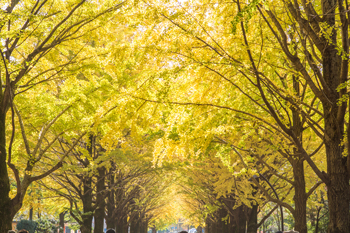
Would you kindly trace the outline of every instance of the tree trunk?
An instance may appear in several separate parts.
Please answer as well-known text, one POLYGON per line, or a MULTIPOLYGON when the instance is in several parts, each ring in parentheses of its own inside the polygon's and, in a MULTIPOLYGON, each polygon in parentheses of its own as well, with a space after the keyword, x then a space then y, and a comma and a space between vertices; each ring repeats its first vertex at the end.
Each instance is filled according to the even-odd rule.
MULTIPOLYGON (((82 219, 82 223, 80 227, 81 231, 81 233, 91 233, 92 229, 93 210, 92 203, 93 196, 92 191, 92 178, 86 174, 83 174, 82 182, 83 184, 82 202, 83 206, 83 213, 81 217, 82 219)), ((92 158, 93 152, 93 147, 94 136, 90 134, 89 139, 89 143, 87 149, 92 158)), ((86 158, 85 160, 86 164, 87 167, 89 163, 89 162, 86 158)))
POLYGON ((32 221, 33 221, 33 209, 34 208, 30 207, 29 214, 29 220, 32 221))
POLYGON ((221 208, 220 211, 220 216, 219 220, 221 223, 220 232, 225 233, 229 233, 229 227, 228 220, 226 218, 228 213, 227 212, 224 208, 221 208), (221 220, 224 218, 227 220, 225 221, 221 220))
MULTIPOLYGON (((341 65, 342 58, 338 55, 337 46, 337 37, 335 21, 336 21, 335 15, 338 1, 323 0, 322 9, 324 16, 324 22, 328 24, 329 28, 333 28, 332 33, 327 41, 329 41, 325 49, 322 57, 323 63, 323 76, 330 92, 327 96, 330 103, 324 101, 323 106, 325 133, 325 144, 327 159, 327 171, 329 179, 327 186, 328 190, 327 194, 329 203, 329 218, 328 233, 349 233, 350 224, 349 211, 349 206, 350 202, 349 197, 349 179, 345 162, 343 162, 343 146, 341 146, 344 133, 344 115, 338 115, 341 106, 336 105, 340 94, 337 91, 338 86, 342 81, 340 76, 342 68, 341 65)), ((347 67, 345 65, 343 72, 347 67)), ((347 36, 345 39, 348 40, 347 36)))
POLYGON ((135 214, 135 216, 132 220, 130 226, 130 233, 140 233, 140 221, 139 214, 138 212, 136 216, 135 214))
POLYGON ((128 225, 127 216, 122 213, 120 214, 118 214, 118 220, 116 222, 116 233, 128 233, 128 225))
POLYGON ((59 227, 60 225, 59 233, 64 233, 64 217, 66 212, 63 212, 59 214, 59 227))
POLYGON ((83 215, 81 216, 82 218, 81 233, 91 233, 92 229, 93 210, 92 207, 92 189, 91 187, 92 181, 91 177, 85 177, 83 180, 83 195, 82 199, 83 205, 83 215))
POLYGON ((98 174, 97 179, 96 190, 97 194, 96 201, 97 208, 96 208, 94 217, 95 221, 94 233, 103 233, 104 222, 105 214, 105 202, 104 198, 105 182, 105 167, 100 167, 102 168, 98 168, 98 174))
POLYGON ((157 233, 157 231, 156 227, 152 227, 152 229, 151 227, 152 233, 157 233))
POLYGON ((128 227, 129 229, 128 221, 128 217, 126 214, 123 218, 123 231, 124 233, 128 233, 128 227))
POLYGON ((249 213, 250 211, 247 227, 247 233, 255 233, 257 232, 257 228, 258 224, 257 221, 258 209, 258 205, 252 205, 252 207, 253 208, 249 209, 249 213))
POLYGON ((327 162, 328 172, 330 179, 330 184, 331 185, 327 186, 328 190, 327 194, 329 203, 329 220, 328 233, 348 233, 350 225, 349 224, 349 183, 346 170, 341 162, 342 158, 339 147, 340 141, 337 142, 330 145, 326 145, 326 149, 328 156, 327 162))
POLYGON ((118 213, 115 224, 116 233, 127 233, 128 231, 128 227, 127 216, 123 213, 125 212, 122 212, 118 213))
POLYGON ((6 142, 5 127, 5 122, 6 114, 0 112, 0 233, 7 233, 7 231, 12 229, 12 220, 11 213, 12 211, 11 200, 9 196, 10 188, 9 178, 8 176, 7 163, 6 158, 7 160, 6 142))
POLYGON ((148 231, 148 220, 144 219, 142 219, 142 224, 141 233, 147 233, 148 231))
MULTIPOLYGON (((293 169, 294 185, 294 189, 295 193, 294 198, 295 211, 293 216, 295 220, 295 230, 301 233, 307 233, 306 214, 306 204, 307 200, 305 186, 304 160, 304 157, 301 152, 294 148, 293 155, 291 159, 292 160, 291 164, 293 169)), ((300 112, 295 108, 291 107, 293 123, 293 130, 296 136, 302 144, 303 141, 303 124, 302 120, 300 116, 300 112)), ((296 77, 293 74, 293 88, 297 96, 300 96, 300 84, 296 77)))
POLYGON ((340 146, 342 141, 342 136, 344 132, 342 125, 338 124, 337 119, 337 111, 333 110, 336 106, 325 108, 324 114, 325 116, 325 134, 329 139, 325 138, 325 143, 327 158, 327 172, 329 176, 329 182, 327 185, 327 193, 329 204, 329 220, 328 233, 349 233, 350 222, 349 215, 349 180, 346 165, 343 161, 343 148, 340 146))
POLYGON ((210 228, 210 220, 208 215, 205 221, 205 233, 211 233, 210 228))
POLYGON ((294 160, 293 169, 295 186, 294 187, 295 192, 294 199, 295 209, 294 216, 293 216, 295 220, 295 230, 299 232, 300 233, 307 233, 306 209, 307 200, 305 187, 304 170, 304 164, 302 159, 294 160))
POLYGON ((123 204, 123 199, 124 191, 123 189, 119 187, 115 192, 114 197, 115 195, 115 201, 117 216, 115 216, 116 222, 116 233, 124 233, 123 231, 125 227, 124 226, 124 217, 126 217, 126 215, 123 204))
POLYGON ((214 233, 218 233, 217 230, 218 226, 217 213, 216 211, 214 214, 213 212, 212 219, 213 219, 211 223, 211 232, 214 233))
POLYGON ((349 215, 349 179, 346 166, 343 162, 343 148, 341 147, 342 137, 344 131, 342 126, 338 124, 336 116, 337 116, 335 109, 334 111, 335 106, 325 108, 324 115, 325 113, 325 135, 330 138, 325 140, 325 144, 327 157, 327 172, 329 176, 329 182, 327 185, 327 194, 329 206, 329 218, 328 233, 349 233, 350 222, 349 215))
MULTIPOLYGON (((109 176, 109 183, 108 181, 110 191, 107 197, 107 214, 106 218, 107 228, 110 229, 110 228, 115 229, 115 220, 113 212, 114 212, 115 208, 115 192, 113 188, 114 183, 114 174, 110 171, 111 174, 109 176)), ((112 167, 111 169, 113 169, 112 167)))
POLYGON ((122 220, 118 220, 120 221, 117 221, 116 226, 116 233, 124 233, 126 232, 123 232, 124 228, 123 223, 122 225, 122 220))
POLYGON ((236 225, 235 224, 235 220, 233 216, 231 215, 230 214, 229 228, 229 232, 231 233, 235 233, 236 225))
POLYGON ((235 214, 236 223, 236 227, 235 232, 238 233, 245 233, 246 227, 246 215, 244 210, 244 206, 242 204, 241 206, 235 209, 236 215, 235 214))
MULTIPOLYGON (((7 233, 7 231, 12 229, 12 218, 10 214, 9 214, 11 211, 11 207, 10 202, 6 203, 2 203, 2 207, 0 207, 0 233, 7 233)), ((1 199, 6 199, 6 198, 0 195, 0 201, 1 203, 1 199)), ((0 191, 1 192, 2 192, 1 188, 0 191)))

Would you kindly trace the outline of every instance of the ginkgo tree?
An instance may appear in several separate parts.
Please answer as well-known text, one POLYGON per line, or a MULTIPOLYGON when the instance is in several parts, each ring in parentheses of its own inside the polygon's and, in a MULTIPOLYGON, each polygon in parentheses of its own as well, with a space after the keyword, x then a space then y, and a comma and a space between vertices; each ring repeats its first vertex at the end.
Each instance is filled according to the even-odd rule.
MULTIPOLYGON (((29 184, 48 175, 62 166, 62 161, 69 153, 64 154, 43 170, 34 171, 36 166, 47 158, 46 152, 68 128, 61 128, 59 132, 53 129, 60 117, 70 111, 79 100, 79 97, 64 101, 51 101, 51 105, 46 105, 47 93, 59 91, 60 87, 65 84, 65 80, 76 76, 76 70, 83 67, 84 61, 91 59, 99 54, 95 52, 91 53, 84 49, 92 47, 93 35, 97 35, 102 26, 110 17, 114 16, 123 4, 121 1, 45 1, 21 1, 13 0, 11 1, 2 1, 0 32, 3 43, 1 45, 1 109, 0 152, 0 232, 5 232, 11 228, 11 220, 21 207, 29 184), (37 110, 31 115, 39 121, 33 122, 33 129, 27 129, 27 117, 22 116, 25 108, 29 111, 37 110), (22 135, 21 154, 15 154, 13 141, 16 135, 22 135), (17 191, 11 196, 9 176, 13 172, 16 181, 17 191), (32 103, 16 101, 22 96, 26 98, 29 93, 35 93, 38 98, 32 98, 32 103), (27 135, 28 130, 32 131, 32 135, 27 135), (34 89, 40 93, 29 92, 34 89), (43 84, 50 83, 50 87, 43 84), (18 168, 15 164, 21 164, 18 168), (45 106, 47 111, 45 116, 45 106)), ((90 127, 86 123, 84 127, 90 127)), ((79 135, 77 139, 84 135, 79 135)))
MULTIPOLYGON (((306 19, 292 11, 293 18, 283 12, 283 3, 253 1, 241 3, 231 3, 203 1, 186 1, 164 5, 162 1, 149 1, 145 4, 158 14, 155 36, 164 42, 157 47, 165 54, 169 62, 167 68, 172 68, 173 75, 156 81, 161 87, 157 96, 150 91, 139 98, 151 102, 186 106, 188 107, 172 107, 172 116, 165 135, 169 137, 159 141, 156 152, 159 158, 189 154, 195 156, 202 153, 190 144, 192 139, 202 138, 202 151, 211 141, 221 137, 234 147, 240 145, 249 151, 240 160, 256 158, 267 164, 262 158, 268 158, 269 153, 261 154, 267 148, 279 155, 280 159, 285 159, 292 165, 284 168, 293 170, 292 180, 279 174, 271 163, 264 167, 295 187, 295 211, 290 204, 283 203, 265 192, 267 198, 288 208, 295 216, 297 231, 306 232, 306 201, 322 181, 328 186, 332 185, 327 180, 324 171, 326 165, 320 158, 325 144, 327 158, 331 158, 334 150, 327 149, 326 141, 338 147, 346 142, 346 136, 343 141, 334 137, 331 141, 324 140, 325 128, 332 124, 325 119, 325 112, 320 92, 316 86, 317 81, 323 85, 322 69, 314 65, 321 55, 320 51, 314 49, 312 40, 318 39, 313 33, 310 41, 297 27, 289 25, 302 24, 306 19), (317 175, 319 180, 313 178, 311 183, 306 184, 304 169, 306 161, 310 176, 317 175), (246 127, 239 131, 234 126, 236 122, 245 123, 246 127), (283 26, 274 18, 277 13, 282 16, 283 26), (271 22, 265 17, 264 12, 271 18, 271 22), (221 115, 213 114, 215 108, 221 115), (271 9, 275 9, 275 13, 271 13, 271 9)), ((345 102, 337 102, 345 99, 344 92, 332 102, 339 115, 332 118, 343 119, 339 130, 345 126, 345 102)), ((308 11, 307 5, 312 10, 311 3, 300 2, 306 15, 308 11)), ((334 97, 338 95, 337 88, 342 82, 338 82, 332 90, 334 97)), ((339 152, 333 162, 341 160, 343 154, 339 152)), ((330 177, 333 173, 328 160, 327 164, 330 177)), ((327 38, 326 29, 316 29, 323 32, 323 37, 327 38)), ((299 5, 290 3, 290 10, 299 5)), ((323 41, 331 47, 335 42, 329 42, 323 41)), ((338 219, 345 218, 347 210, 338 219)), ((334 218, 333 224, 342 223, 334 218)), ((319 7, 321 3, 315 2, 315 6, 319 7)), ((334 193, 327 198, 335 198, 334 193)), ((347 208, 348 204, 338 205, 347 208)), ((161 59, 159 66, 165 62, 161 59)), ((336 189, 343 185, 335 185, 336 189)), ((331 229, 338 228, 333 225, 331 229)), ((344 135, 341 131, 338 135, 344 135)))
MULTIPOLYGON (((229 195, 233 187, 223 182, 228 176, 232 179, 239 177, 242 194, 234 196, 236 202, 248 204, 254 195, 264 194, 264 198, 288 209, 295 219, 296 229, 302 233, 307 231, 306 215, 307 205, 314 205, 309 199, 323 182, 327 187, 330 217, 329 232, 349 232, 349 196, 348 113, 347 83, 349 42, 348 33, 348 3, 344 1, 306 1, 302 0, 226 2, 205 0, 172 2, 159 0, 137 1, 133 4, 110 1, 20 1, 12 0, 1 12, 2 63, 1 74, 0 153, 0 233, 10 227, 10 221, 21 205, 29 184, 45 177, 62 166, 64 158, 68 157, 76 145, 87 141, 87 134, 101 136, 100 143, 108 152, 127 145, 124 137, 125 131, 129 134, 140 153, 148 138, 157 139, 150 144, 154 155, 153 162, 156 167, 168 162, 203 161, 206 156, 215 158, 218 168, 224 165, 225 169, 209 168, 219 174, 209 186, 219 196, 229 195), (129 9, 136 8, 118 23, 118 14, 122 5, 129 9), (271 192, 269 181, 277 182, 278 195, 271 192), (16 183, 17 190, 10 195, 10 183, 16 183), (24 175, 17 168, 25 168, 24 175), (20 129, 20 133, 15 134, 15 129, 20 129)), ((145 206, 140 205, 138 217, 145 213, 145 206)), ((182 164, 190 169, 190 164, 182 164)))

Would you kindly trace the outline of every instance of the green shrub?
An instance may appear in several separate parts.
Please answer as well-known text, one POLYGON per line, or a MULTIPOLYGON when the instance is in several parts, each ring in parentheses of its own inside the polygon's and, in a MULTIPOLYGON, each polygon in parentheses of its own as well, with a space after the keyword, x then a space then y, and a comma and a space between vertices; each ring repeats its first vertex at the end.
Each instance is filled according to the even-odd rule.
POLYGON ((30 233, 35 233, 35 231, 37 224, 35 221, 26 220, 22 220, 18 222, 17 227, 16 225, 17 230, 21 230, 24 229, 28 231, 30 233))
POLYGON ((37 223, 37 225, 35 233, 48 233, 57 232, 58 226, 56 226, 56 222, 46 219, 40 219, 36 221, 37 223))

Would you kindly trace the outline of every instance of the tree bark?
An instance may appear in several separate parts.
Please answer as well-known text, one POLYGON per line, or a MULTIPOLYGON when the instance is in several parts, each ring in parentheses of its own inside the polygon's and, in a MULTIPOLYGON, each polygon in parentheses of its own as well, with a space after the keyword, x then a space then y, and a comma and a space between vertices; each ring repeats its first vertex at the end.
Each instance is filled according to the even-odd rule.
POLYGON ((127 215, 123 214, 124 212, 120 214, 118 214, 118 220, 116 222, 116 233, 128 233, 128 226, 127 215))
POLYGON ((32 221, 33 221, 33 209, 34 208, 30 207, 29 214, 29 220, 32 221))
POLYGON ((6 137, 5 133, 6 131, 5 127, 5 123, 6 113, 0 112, 0 233, 7 233, 7 231, 12 229, 12 219, 11 215, 12 211, 11 200, 9 194, 10 190, 10 186, 8 174, 7 165, 6 137))
POLYGON ((105 183, 105 167, 100 167, 102 168, 98 168, 98 172, 96 188, 97 195, 96 199, 96 203, 97 207, 95 211, 94 217, 95 221, 94 233, 103 233, 104 222, 105 214, 105 202, 104 197, 105 183))
POLYGON ((142 219, 142 226, 141 233, 147 233, 148 231, 148 220, 146 219, 142 219))
POLYGON ((248 211, 250 212, 247 227, 247 233, 256 233, 257 231, 258 225, 257 221, 258 209, 258 205, 252 205, 252 208, 248 211))
MULTIPOLYGON (((307 233, 306 212, 306 205, 307 200, 304 168, 304 157, 298 149, 294 148, 294 152, 291 160, 293 171, 294 183, 293 187, 295 192, 294 199, 295 210, 294 214, 295 224, 295 230, 301 233, 307 233)), ((299 111, 293 107, 291 107, 293 123, 293 130, 295 134, 301 143, 302 145, 303 139, 303 124, 300 115, 299 111)), ((300 86, 299 82, 293 74, 293 88, 297 96, 300 96, 300 86)))
MULTIPOLYGON (((93 211, 94 211, 92 202, 93 196, 92 191, 92 178, 86 174, 82 174, 83 191, 82 196, 83 209, 83 213, 81 217, 82 219, 82 223, 80 227, 81 231, 81 233, 91 233, 92 229, 92 227, 93 211)), ((94 142, 95 137, 91 134, 89 137, 89 143, 87 147, 88 152, 91 156, 92 157, 93 156, 94 142)), ((89 162, 86 158, 85 161, 87 167, 89 163, 89 162)))
POLYGON ((244 206, 241 206, 235 209, 236 214, 235 215, 236 223, 236 227, 235 232, 238 233, 245 233, 246 227, 246 215, 244 210, 244 206))
POLYGON ((208 215, 205 221, 205 233, 211 233, 210 228, 210 220, 208 215))
MULTIPOLYGON (((7 231, 12 229, 12 218, 10 214, 9 214, 11 211, 11 207, 10 202, 6 203, 2 203, 2 207, 0 207, 0 232, 3 233, 7 233, 7 231)), ((0 197, 0 199, 7 199, 4 197, 0 197)))
POLYGON ((305 187, 304 170, 304 164, 302 159, 298 159, 300 160, 294 161, 293 168, 295 187, 294 185, 295 192, 294 199, 295 209, 294 216, 293 216, 295 220, 295 230, 299 232, 300 233, 307 233, 306 210, 306 205, 307 199, 305 187))
POLYGON ((218 225, 219 223, 217 214, 219 213, 215 212, 214 212, 212 216, 213 220, 211 224, 211 229, 212 233, 219 233, 218 230, 218 225))
POLYGON ((228 220, 224 221, 222 221, 222 219, 227 217, 228 213, 227 212, 224 208, 221 208, 220 211, 220 216, 219 220, 221 223, 220 232, 225 233, 229 233, 229 227, 228 220))
POLYGON ((128 227, 129 229, 128 221, 128 217, 126 214, 123 219, 123 231, 124 233, 128 233, 128 227))
POLYGON ((343 160, 342 149, 341 145, 343 132, 342 126, 336 122, 336 117, 337 115, 334 109, 335 105, 331 107, 325 108, 324 115, 325 113, 325 134, 330 138, 325 140, 325 144, 327 157, 327 172, 329 176, 329 182, 327 185, 327 194, 329 206, 329 218, 328 233, 349 233, 350 222, 349 215, 349 179, 346 166, 343 160))
POLYGON ((124 189, 120 186, 115 192, 114 190, 115 202, 116 209, 114 210, 116 217, 115 215, 115 219, 116 233, 124 233, 123 230, 125 229, 124 224, 124 217, 126 217, 126 215, 125 210, 123 205, 124 189))
POLYGON ((59 214, 59 224, 60 228, 59 233, 64 233, 64 217, 66 212, 63 212, 59 214))
MULTIPOLYGON (((328 190, 327 194, 329 203, 329 220, 328 233, 349 233, 350 224, 349 211, 349 206, 350 202, 349 195, 349 179, 346 164, 343 160, 343 146, 341 146, 344 133, 344 116, 338 116, 339 107, 337 103, 339 96, 337 89, 341 81, 340 77, 341 65, 341 58, 338 54, 336 46, 337 42, 337 34, 334 28, 330 40, 326 47, 322 58, 323 60, 323 75, 327 85, 332 92, 327 96, 330 102, 330 103, 323 102, 325 129, 325 144, 327 159, 327 171, 329 179, 327 186, 328 190)), ((331 27, 335 27, 335 17, 337 1, 323 0, 323 10, 325 22, 331 27)))
POLYGON ((116 224, 116 233, 124 233, 124 228, 122 220, 119 220, 116 224))
POLYGON ((139 213, 137 213, 132 220, 130 226, 130 233, 141 233, 140 230, 140 222, 139 213))
MULTIPOLYGON (((106 219, 107 227, 108 229, 112 228, 115 229, 115 218, 113 212, 114 214, 115 206, 115 192, 113 188, 113 187, 115 183, 114 175, 112 171, 110 171, 109 179, 108 183, 109 187, 109 193, 107 197, 107 214, 106 219)), ((113 169, 113 165, 112 168, 110 169, 113 169)))
POLYGON ((81 216, 82 218, 81 233, 91 233, 92 229, 93 210, 92 205, 92 189, 91 187, 92 181, 91 177, 85 177, 83 180, 83 194, 82 198, 83 206, 83 215, 81 216))
POLYGON ((235 233, 236 226, 235 223, 234 217, 231 215, 230 215, 229 230, 230 233, 235 233))

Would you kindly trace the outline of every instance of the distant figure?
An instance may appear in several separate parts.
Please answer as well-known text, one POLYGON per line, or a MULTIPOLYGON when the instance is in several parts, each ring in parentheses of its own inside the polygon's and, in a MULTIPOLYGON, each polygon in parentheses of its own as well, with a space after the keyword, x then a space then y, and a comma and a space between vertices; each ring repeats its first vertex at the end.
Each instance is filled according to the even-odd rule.
POLYGON ((106 233, 115 233, 115 230, 111 228, 107 230, 106 233))
POLYGON ((189 233, 186 231, 180 231, 182 232, 178 232, 181 233, 189 233))

